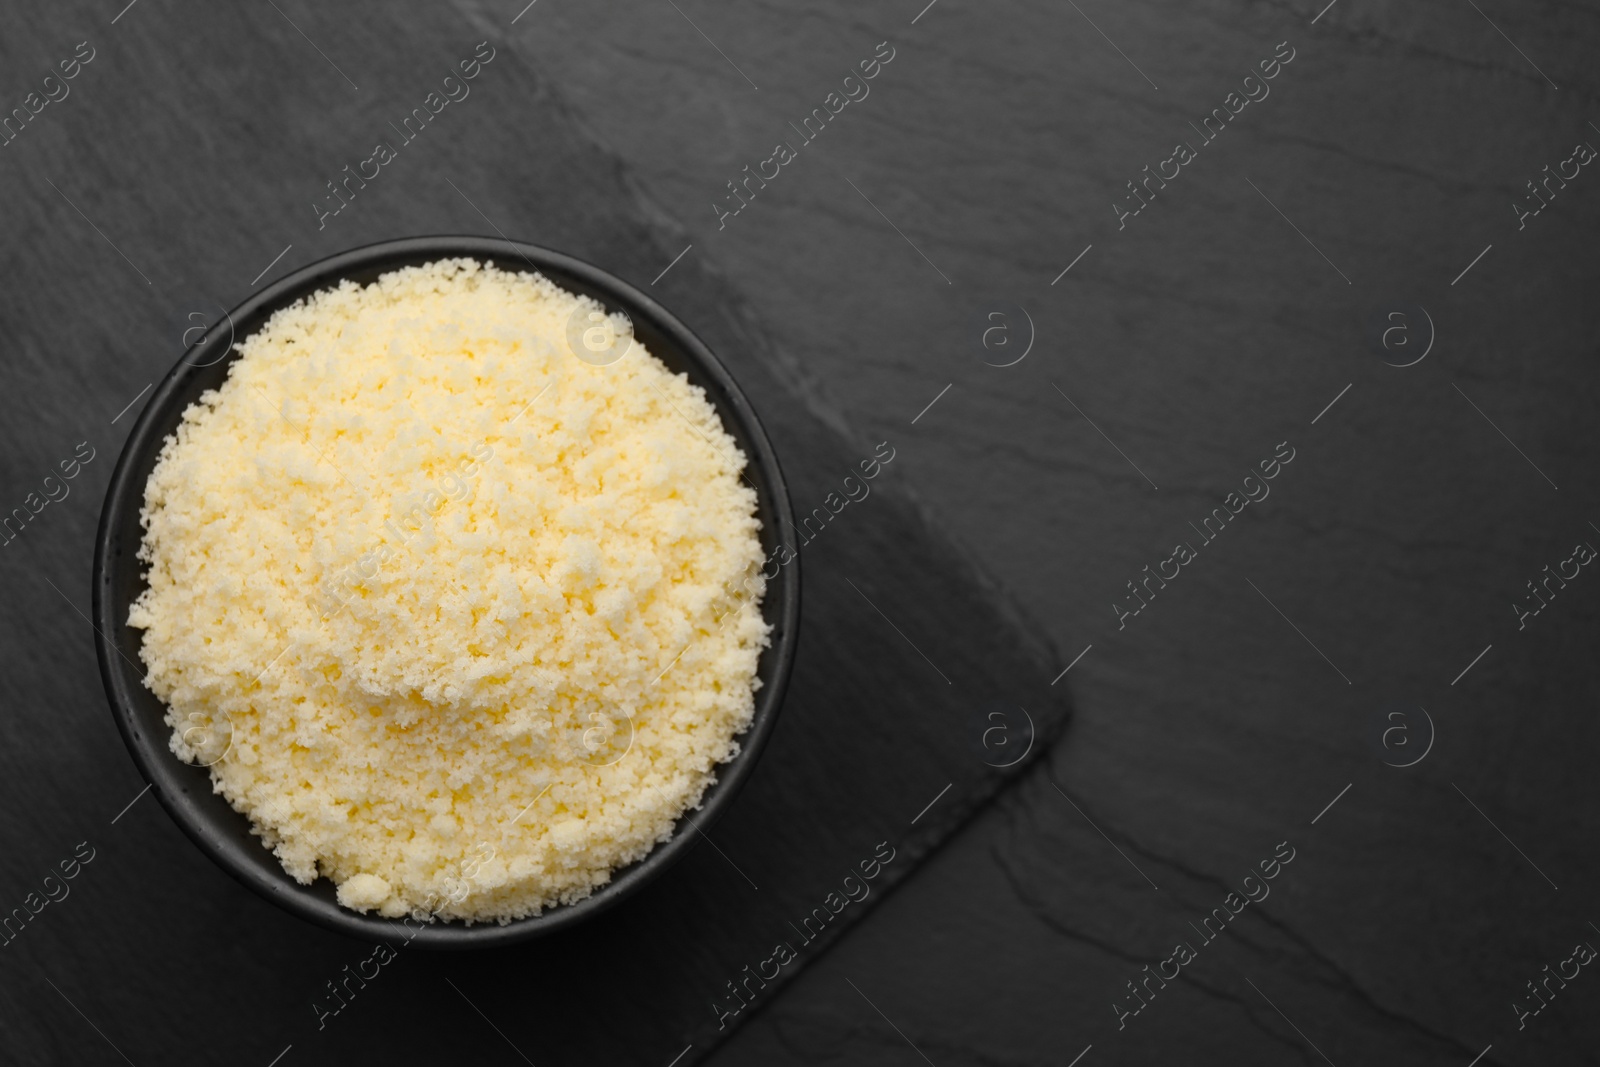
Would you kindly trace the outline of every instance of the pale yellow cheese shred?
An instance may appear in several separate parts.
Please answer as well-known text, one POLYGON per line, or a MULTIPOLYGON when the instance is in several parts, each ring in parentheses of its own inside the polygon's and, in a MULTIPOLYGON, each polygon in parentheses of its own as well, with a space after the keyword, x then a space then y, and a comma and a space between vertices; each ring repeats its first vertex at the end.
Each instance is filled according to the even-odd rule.
POLYGON ((740 476, 746 461, 701 390, 669 371, 613 318, 540 276, 451 259, 391 273, 364 287, 348 282, 280 311, 243 344, 224 384, 195 403, 165 446, 145 491, 143 548, 149 584, 127 620, 142 633, 148 687, 168 705, 174 754, 209 766, 214 783, 300 883, 331 878, 344 906, 392 917, 422 911, 454 920, 503 922, 583 898, 670 835, 676 818, 698 802, 752 718, 758 659, 770 636, 758 607, 763 588, 755 493, 740 476), (603 365, 571 340, 595 328, 627 354, 603 365))

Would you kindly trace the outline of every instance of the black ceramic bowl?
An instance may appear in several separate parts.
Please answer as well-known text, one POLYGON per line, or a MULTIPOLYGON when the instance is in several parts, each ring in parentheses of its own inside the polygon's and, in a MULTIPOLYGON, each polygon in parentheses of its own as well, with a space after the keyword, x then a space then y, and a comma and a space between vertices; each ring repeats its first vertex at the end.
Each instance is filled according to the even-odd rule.
MULTIPOLYGON (((182 763, 170 750, 164 704, 142 684, 141 633, 125 625, 130 604, 147 587, 136 554, 143 536, 139 518, 145 486, 164 441, 199 394, 222 383, 236 354, 232 346, 261 328, 275 310, 345 279, 365 284, 387 271, 449 257, 471 257, 510 270, 538 270, 559 285, 629 315, 635 335, 665 366, 704 388, 726 428, 750 459, 745 474, 757 491, 762 545, 769 559, 793 518, 782 472, 760 420, 725 368, 693 333, 645 293, 588 263, 537 246, 480 237, 437 236, 397 240, 348 251, 302 268, 250 297, 197 343, 162 381, 131 431, 111 479, 96 539, 92 584, 98 660, 114 718, 136 763, 161 804, 202 850, 243 884, 295 914, 331 929, 371 940, 395 941, 398 927, 389 920, 350 911, 336 904, 334 886, 324 877, 304 887, 287 875, 274 855, 250 831, 248 821, 213 790, 208 769, 182 763)), ((792 665, 797 635, 800 590, 798 560, 793 560, 769 583, 762 611, 773 628, 771 645, 761 656, 754 720, 735 759, 721 767, 694 822, 705 829, 727 808, 750 775, 776 720, 792 665)), ((637 892, 692 847, 700 833, 681 818, 674 836, 584 900, 505 925, 435 921, 424 926, 409 943, 440 949, 501 946, 572 926, 637 892)))

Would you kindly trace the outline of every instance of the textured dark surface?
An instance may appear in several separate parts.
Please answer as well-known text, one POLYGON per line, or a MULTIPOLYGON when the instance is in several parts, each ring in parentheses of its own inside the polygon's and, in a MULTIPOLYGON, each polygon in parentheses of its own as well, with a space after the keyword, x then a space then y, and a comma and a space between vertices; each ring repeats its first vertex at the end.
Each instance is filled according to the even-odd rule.
MULTIPOLYGON (((653 289, 728 358, 762 407, 803 498, 881 439, 900 450, 884 481, 914 494, 937 534, 926 538, 895 492, 849 507, 808 558, 806 663, 817 698, 798 697, 741 811, 799 780, 813 783, 818 814, 714 834, 761 891, 700 848, 654 907, 715 908, 727 953, 757 952, 784 920, 766 895, 825 893, 833 872, 813 869, 780 889, 753 867, 801 847, 850 859, 906 825, 944 782, 978 773, 936 721, 981 664, 1019 687, 1043 688, 1073 658, 1074 723, 1048 757, 711 1057, 721 1063, 1070 1064, 1188 1062, 1579 1064, 1597 1058, 1600 980, 1586 968, 1520 1030, 1512 1004, 1584 939, 1596 946, 1596 590, 1588 567, 1520 631, 1512 604, 1595 531, 1598 179, 1589 165, 1521 230, 1511 204, 1580 140, 1599 146, 1593 3, 1326 2, 805 4, 480 2, 379 11, 141 1, 130 10, 9 10, 0 55, 15 100, 86 36, 100 53, 0 161, 5 203, 6 491, 16 503, 85 436, 101 453, 1 558, 8 597, 4 887, 16 903, 85 836, 101 853, 4 955, 0 1034, 21 1061, 121 1062, 47 978, 135 1062, 301 1060, 423 1051, 522 1062, 442 981, 450 976, 534 1063, 611 1060, 626 1031, 641 1063, 665 1064, 710 1021, 681 975, 629 940, 631 913, 594 945, 594 971, 573 972, 538 952, 474 962, 407 957, 319 1036, 304 1004, 358 949, 313 932, 235 889, 147 805, 103 825, 139 787, 102 710, 83 622, 45 582, 82 601, 89 528, 118 435, 108 419, 174 359, 186 312, 236 299, 286 243, 278 270, 363 241, 426 229, 493 230, 562 247, 646 284, 693 243, 653 289), (479 39, 501 49, 466 99, 319 234, 309 201, 479 39), (1122 631, 1110 606, 1284 440, 1297 451, 1271 487, 1122 631), (886 39, 895 59, 721 231, 713 202, 886 39), (1120 232, 1111 204, 1285 40, 1296 57, 1120 232), (1368 339, 1372 320, 1416 304, 1438 335, 1420 364, 1390 367, 1368 339), (1212 945, 1190 930, 1284 840, 1296 857, 1212 945), (931 551, 948 536, 1039 623, 1032 631, 979 613, 968 565, 931 551), (1038 335, 1020 364, 984 366, 986 313, 1021 306, 1038 335), (1120 1031, 1115 1003, 1183 938, 1199 957, 1120 1031), (1369 738, 1393 704, 1408 707, 1408 745, 1437 733, 1424 759, 1369 738), (957 683, 946 688, 922 660, 842 583, 849 576, 957 683), (784 746, 808 714, 833 724, 833 747, 784 746), (1014 631, 1059 648, 1047 667, 1004 647, 1014 631), (847 670, 899 694, 859 712, 847 670), (839 432, 791 458, 815 416, 839 432), (854 826, 853 799, 870 794, 886 805, 854 826), (589 1035, 586 1058, 561 1043, 569 1027, 589 1035)), ((951 792, 916 827, 930 839, 963 811, 951 792)))

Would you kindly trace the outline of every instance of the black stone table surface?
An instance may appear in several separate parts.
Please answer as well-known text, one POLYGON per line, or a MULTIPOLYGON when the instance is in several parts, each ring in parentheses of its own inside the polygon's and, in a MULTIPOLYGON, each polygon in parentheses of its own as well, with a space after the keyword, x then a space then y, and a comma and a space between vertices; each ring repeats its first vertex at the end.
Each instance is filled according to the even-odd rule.
POLYGON ((1596 697, 1600 293, 1600 4, 1558 0, 1082 0, 736 3, 713 0, 464 0, 389 5, 119 0, 0 8, 0 106, 28 119, 0 150, 1 512, 23 504, 58 463, 92 449, 67 499, 49 502, 0 552, 5 644, 0 909, 21 906, 63 862, 80 864, 70 892, 0 948, 0 1061, 23 1063, 589 1062, 655 1064, 1581 1064, 1600 1060, 1600 883, 1596 697), (712 839, 757 871, 750 895, 708 848, 592 938, 480 958, 408 954, 323 1031, 305 1005, 362 946, 308 927, 251 896, 200 856, 147 797, 104 708, 86 619, 89 548, 104 482, 144 392, 181 355, 183 335, 273 276, 346 247, 423 231, 495 234, 562 247, 644 286, 706 336, 756 397, 802 494, 881 440, 897 449, 881 497, 844 514, 806 563, 809 672, 753 785, 712 839), (906 851, 891 880, 781 983, 719 1029, 713 976, 834 876, 831 864, 891 837, 906 851), (335 214, 327 190, 482 41, 495 53, 470 92, 335 214), (1002 774, 973 755, 969 712, 999 698, 1039 712, 1029 756, 1002 774), (681 914, 680 942, 649 934, 681 914))

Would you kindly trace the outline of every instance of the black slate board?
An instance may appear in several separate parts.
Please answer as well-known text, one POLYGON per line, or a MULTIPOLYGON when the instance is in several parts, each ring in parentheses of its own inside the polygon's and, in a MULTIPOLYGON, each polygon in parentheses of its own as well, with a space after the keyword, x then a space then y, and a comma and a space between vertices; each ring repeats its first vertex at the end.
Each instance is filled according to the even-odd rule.
MULTIPOLYGON (((340 1014, 319 1020, 312 1003, 370 951, 277 912, 211 867, 142 794, 99 694, 86 618, 88 551, 106 475, 142 389, 181 355, 183 334, 276 273, 341 248, 427 231, 500 233, 569 251, 644 284, 677 252, 616 161, 569 122, 560 101, 495 33, 448 9, 278 12, 269 5, 223 11, 145 1, 117 16, 81 6, 28 22, 0 45, 7 71, 44 70, 86 39, 94 57, 0 158, 0 198, 11 207, 0 317, 6 339, 3 491, 17 504, 81 441, 94 452, 62 501, 47 505, 0 555, 7 597, 4 745, 5 905, 20 904, 84 840, 93 857, 5 950, 0 1045, 16 1062, 96 1062, 116 1050, 135 1062, 267 1062, 291 1045, 283 1064, 448 1056, 547 1062, 692 1063, 753 1010, 719 1021, 712 1000, 732 1004, 726 984, 789 940, 799 957, 754 998, 758 1006, 916 867, 929 850, 970 815, 1065 723, 1056 657, 897 489, 894 462, 804 550, 804 616, 799 660, 782 721, 756 776, 722 824, 657 887, 584 929, 519 949, 457 957, 403 950, 340 1014), (471 90, 321 230, 312 200, 484 39, 501 45, 471 90), (794 928, 884 842, 894 852, 863 902, 847 906, 811 945, 794 928)), ((817 507, 880 442, 848 439, 825 424, 781 374, 780 357, 724 285, 692 259, 678 264, 668 304, 721 355, 761 412, 785 465, 797 511, 817 507)))

